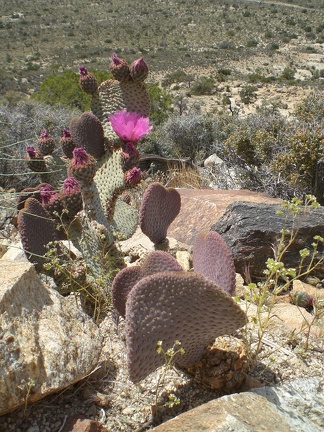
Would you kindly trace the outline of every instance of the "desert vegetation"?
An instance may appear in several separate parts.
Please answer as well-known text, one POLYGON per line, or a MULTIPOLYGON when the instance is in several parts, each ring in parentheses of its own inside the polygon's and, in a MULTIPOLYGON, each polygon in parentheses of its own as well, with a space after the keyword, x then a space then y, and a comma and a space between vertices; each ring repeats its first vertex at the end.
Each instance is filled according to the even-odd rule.
MULTIPOLYGON (((324 164, 324 111, 323 94, 324 66, 324 6, 320 0, 288 0, 284 2, 233 0, 179 0, 171 3, 160 0, 145 0, 138 3, 114 0, 95 2, 38 0, 27 5, 21 0, 3 5, 0 18, 0 33, 2 40, 0 78, 0 212, 17 215, 17 197, 21 217, 15 224, 28 227, 30 213, 52 223, 43 232, 54 232, 49 242, 30 254, 48 277, 52 277, 63 295, 77 293, 84 302, 85 309, 96 322, 113 309, 113 279, 124 264, 112 246, 124 235, 120 226, 131 225, 124 237, 130 237, 137 227, 137 211, 145 213, 145 202, 150 201, 143 192, 153 186, 153 216, 159 219, 162 215, 156 210, 163 196, 174 210, 174 202, 162 186, 219 189, 248 189, 284 199, 282 210, 301 215, 324 203, 324 177, 318 178, 324 164), (70 242, 80 235, 80 226, 65 218, 65 208, 59 216, 56 206, 50 217, 42 207, 68 196, 75 185, 68 182, 61 191, 61 178, 51 190, 41 174, 54 174, 60 170, 78 175, 82 186, 76 193, 82 196, 86 218, 82 220, 82 237, 80 253, 85 260, 81 273, 69 254, 62 254, 57 229, 70 242), (116 96, 99 84, 113 77, 118 81, 119 90, 125 99, 125 109, 115 113, 107 103, 116 96), (140 154, 180 162, 163 170, 154 169, 154 162, 142 176, 136 165, 140 160, 140 154), (87 129, 87 122, 100 143, 102 154, 90 157, 85 149, 91 140, 84 139, 80 130, 87 129), (42 144, 80 139, 69 156, 59 144, 42 154, 42 144), (45 170, 36 169, 38 162, 46 162, 51 159, 69 162, 69 170, 45 165, 45 170), (129 81, 143 111, 140 116, 127 94, 129 81), (95 194, 101 187, 105 194, 106 180, 110 175, 113 179, 104 203, 95 194), (121 58, 127 59, 128 84, 120 74, 121 58), (129 120, 134 123, 137 137, 124 133, 129 120), (20 193, 26 188, 33 195, 27 207, 20 193), (118 216, 126 214, 127 223, 123 220, 111 223, 115 209, 118 216), (111 138, 110 122, 120 142, 118 146, 111 138), (89 184, 96 181, 92 191, 94 199, 89 199, 89 184), (204 162, 212 155, 216 161, 212 165, 204 162), (84 179, 85 166, 93 177, 84 179), (121 184, 114 185, 113 169, 121 184), (98 176, 95 180, 95 158, 98 162, 98 176), (151 71, 144 86, 148 71, 143 56, 151 71), (66 134, 68 127, 74 129, 72 135, 66 134)), ((243 300, 258 307, 250 324, 256 325, 258 336, 256 351, 250 352, 252 329, 245 326, 242 335, 252 368, 258 359, 274 304, 279 296, 290 289, 293 280, 314 271, 313 258, 322 247, 323 239, 320 232, 312 252, 301 250, 301 263, 311 253, 311 264, 305 272, 285 268, 284 255, 298 234, 298 227, 289 234, 283 224, 282 237, 274 253, 276 259, 265 263, 264 281, 257 283, 251 280, 243 300), (266 308, 268 312, 266 324, 260 317, 266 308)), ((180 340, 172 338, 168 347, 159 338, 154 341, 153 354, 159 358, 156 364, 165 366, 156 384, 153 411, 157 410, 166 372, 173 368, 175 355, 186 355, 184 336, 180 340)), ((142 229, 158 249, 168 248, 166 236, 167 224, 159 238, 155 237, 156 227, 152 226, 153 239, 142 229)), ((166 408, 181 403, 176 394, 169 393, 166 408)), ((316 319, 323 316, 322 306, 313 301, 312 310, 316 319)), ((304 355, 310 348, 309 339, 312 322, 308 329, 304 355)), ((149 266, 146 262, 140 271, 145 280, 149 266)), ((194 272, 188 272, 175 283, 187 280, 194 272)), ((137 294, 133 290, 132 297, 136 314, 137 294)), ((207 284, 197 277, 197 285, 207 284)), ((142 380, 135 373, 133 381, 142 380)), ((163 261, 159 250, 156 256, 163 261)))

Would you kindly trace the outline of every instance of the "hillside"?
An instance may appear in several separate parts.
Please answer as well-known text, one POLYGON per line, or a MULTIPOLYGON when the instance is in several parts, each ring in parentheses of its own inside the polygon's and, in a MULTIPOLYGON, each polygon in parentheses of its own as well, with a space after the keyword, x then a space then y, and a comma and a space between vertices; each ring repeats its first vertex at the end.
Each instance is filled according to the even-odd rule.
POLYGON ((56 73, 66 69, 76 70, 79 64, 85 64, 90 69, 106 69, 110 54, 114 51, 129 60, 143 55, 150 66, 153 80, 171 70, 183 69, 197 76, 201 74, 214 75, 223 68, 231 70, 231 79, 245 79, 247 74, 254 72, 267 76, 278 76, 287 67, 294 67, 297 77, 318 85, 318 80, 324 73, 323 57, 324 51, 324 4, 319 0, 294 0, 283 2, 240 0, 202 0, 198 3, 194 0, 179 0, 171 2, 159 0, 143 0, 139 2, 114 0, 89 3, 83 1, 37 0, 30 2, 17 0, 2 4, 0 22, 0 36, 3 43, 0 48, 1 67, 0 72, 2 94, 21 91, 28 94, 34 91, 47 73, 56 73))

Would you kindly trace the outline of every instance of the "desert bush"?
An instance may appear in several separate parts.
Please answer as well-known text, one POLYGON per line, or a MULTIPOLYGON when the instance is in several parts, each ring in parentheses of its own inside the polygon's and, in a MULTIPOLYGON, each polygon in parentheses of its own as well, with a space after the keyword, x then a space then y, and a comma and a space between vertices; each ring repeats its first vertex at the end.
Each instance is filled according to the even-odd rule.
POLYGON ((286 198, 292 193, 291 188, 287 188, 280 178, 275 177, 273 172, 271 172, 269 166, 274 157, 280 150, 286 139, 288 125, 286 120, 275 110, 268 110, 265 107, 256 114, 251 115, 246 118, 238 118, 222 128, 224 137, 223 141, 218 140, 216 146, 216 151, 219 157, 224 160, 227 166, 235 171, 240 183, 240 187, 255 190, 265 191, 273 196, 280 196, 286 198))
POLYGON ((239 94, 242 102, 247 105, 251 103, 256 97, 256 93, 255 93, 257 88, 254 86, 248 85, 243 87, 239 94))
POLYGON ((193 83, 191 91, 193 95, 208 95, 212 94, 214 87, 214 81, 212 78, 206 77, 201 77, 193 83))
POLYGON ((305 122, 318 122, 324 120, 324 99, 317 93, 311 93, 302 101, 296 106, 294 113, 295 117, 299 120, 305 122))
POLYGON ((277 175, 279 175, 284 179, 295 189, 299 196, 305 193, 313 193, 315 189, 316 177, 316 171, 317 163, 324 155, 324 133, 323 126, 317 125, 305 125, 299 127, 288 136, 287 143, 287 147, 282 151, 276 155, 270 166, 271 170, 277 175))
POLYGON ((169 86, 174 83, 186 82, 190 83, 193 79, 193 77, 191 74, 187 74, 183 69, 176 69, 178 70, 166 74, 162 81, 162 86, 164 87, 169 86))
POLYGON ((151 102, 151 110, 150 119, 153 124, 157 125, 161 123, 166 120, 172 111, 172 97, 166 90, 162 89, 155 83, 146 84, 151 102))
POLYGON ((208 116, 195 113, 190 113, 183 115, 173 115, 169 117, 167 121, 163 124, 158 132, 157 140, 159 148, 159 155, 168 156, 183 158, 189 158, 193 161, 198 161, 208 156, 213 152, 214 136, 214 127, 212 118, 208 116))
POLYGON ((291 67, 287 66, 288 67, 285 67, 280 76, 280 78, 285 80, 290 81, 295 79, 295 69, 291 67))

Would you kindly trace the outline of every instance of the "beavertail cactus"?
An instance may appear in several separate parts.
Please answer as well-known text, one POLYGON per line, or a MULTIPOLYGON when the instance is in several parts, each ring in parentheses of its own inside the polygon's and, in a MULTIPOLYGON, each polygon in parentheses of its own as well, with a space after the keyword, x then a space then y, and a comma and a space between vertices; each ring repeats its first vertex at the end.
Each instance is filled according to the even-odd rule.
MULTIPOLYGON (((134 232, 138 223, 137 210, 121 198, 122 193, 127 189, 137 184, 141 179, 141 170, 136 167, 139 157, 137 142, 152 129, 148 117, 150 109, 148 94, 143 82, 146 75, 144 71, 147 67, 142 59, 132 66, 132 74, 126 62, 113 54, 111 69, 118 80, 109 80, 98 86, 94 77, 81 65, 80 70, 80 86, 88 93, 92 95, 92 112, 87 112, 71 120, 69 129, 64 129, 60 143, 65 157, 55 159, 54 154, 43 155, 40 151, 33 148, 28 149, 29 164, 41 161, 48 176, 44 176, 44 183, 52 184, 54 191, 46 187, 39 191, 39 199, 49 211, 59 213, 70 205, 76 209, 78 208, 78 196, 82 196, 83 210, 72 223, 64 228, 69 231, 70 239, 88 261, 89 265, 96 267, 96 274, 100 266, 104 267, 99 257, 104 257, 116 238, 129 238, 134 232), (71 181, 63 182, 67 176, 73 177, 79 182, 80 192, 70 192, 74 187, 71 181), (65 171, 65 177, 54 178, 53 175, 61 175, 65 171)), ((42 140, 49 139, 43 132, 42 140)))
POLYGON ((220 288, 214 283, 198 274, 178 271, 174 272, 166 271, 142 278, 132 289, 128 295, 126 303, 126 340, 130 378, 134 383, 143 379, 149 374, 164 364, 165 358, 157 353, 157 342, 162 341, 165 347, 172 347, 176 340, 181 341, 181 347, 186 351, 184 355, 176 355, 174 360, 177 365, 187 367, 194 365, 202 356, 209 343, 219 336, 231 333, 246 324, 246 315, 234 301, 220 288))
POLYGON ((163 251, 156 251, 149 253, 141 266, 127 267, 119 272, 113 280, 112 289, 112 298, 114 306, 122 317, 125 318, 127 296, 137 282, 145 277, 158 272, 169 271, 183 271, 183 270, 179 263, 169 254, 163 251))
POLYGON ((224 290, 233 296, 235 292, 236 284, 236 278, 234 261, 227 245, 221 236, 221 235, 214 231, 207 232, 201 232, 196 236, 193 248, 193 264, 195 272, 200 273, 207 278, 214 282, 224 290))
POLYGON ((150 102, 148 92, 143 82, 148 74, 143 72, 147 67, 143 59, 139 59, 141 63, 136 67, 131 65, 132 73, 126 61, 118 57, 116 53, 113 53, 111 62, 109 68, 116 80, 108 80, 100 84, 96 92, 92 94, 92 103, 91 107, 92 111, 101 121, 105 132, 105 137, 109 140, 110 146, 113 146, 117 137, 107 116, 109 116, 117 111, 124 110, 128 112, 137 113, 143 117, 148 117, 150 112, 150 102))
POLYGON ((28 258, 32 262, 40 266, 44 265, 45 260, 44 256, 47 251, 47 245, 49 242, 53 242, 57 240, 56 224, 49 214, 38 200, 34 198, 27 198, 24 208, 19 211, 17 221, 23 247, 28 258))
POLYGON ((160 183, 153 183, 145 190, 140 209, 140 226, 143 233, 149 237, 151 241, 157 245, 165 240, 167 235, 167 231, 169 226, 179 213, 181 205, 181 198, 179 193, 173 188, 164 188, 160 183))
POLYGON ((72 119, 70 123, 69 129, 71 134, 73 138, 73 142, 76 147, 80 147, 84 148, 87 152, 97 160, 101 158, 105 154, 104 141, 104 132, 101 123, 97 117, 90 112, 85 112, 79 117, 72 119))

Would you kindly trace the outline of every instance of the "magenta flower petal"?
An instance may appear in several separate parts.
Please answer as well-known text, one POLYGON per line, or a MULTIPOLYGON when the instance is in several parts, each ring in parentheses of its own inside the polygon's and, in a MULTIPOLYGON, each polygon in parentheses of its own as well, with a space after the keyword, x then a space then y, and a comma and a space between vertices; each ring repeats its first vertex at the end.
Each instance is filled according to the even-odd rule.
POLYGON ((127 112, 126 110, 116 111, 116 112, 108 117, 111 123, 113 129, 120 139, 126 142, 131 142, 135 143, 149 133, 154 126, 149 125, 149 117, 142 117, 141 114, 134 112, 127 112))

